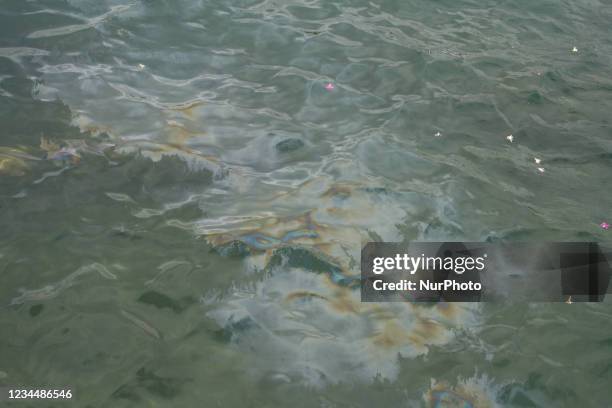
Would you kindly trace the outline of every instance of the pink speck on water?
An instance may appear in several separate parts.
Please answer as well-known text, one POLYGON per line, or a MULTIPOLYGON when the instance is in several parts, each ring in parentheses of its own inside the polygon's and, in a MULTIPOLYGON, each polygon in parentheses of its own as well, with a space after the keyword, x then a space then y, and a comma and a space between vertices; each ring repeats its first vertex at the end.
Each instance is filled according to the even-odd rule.
POLYGON ((331 83, 327 83, 325 86, 325 89, 329 91, 330 91, 334 90, 335 86, 331 83))
POLYGON ((610 224, 606 222, 602 222, 600 225, 600 227, 606 230, 608 230, 610 228, 610 224))

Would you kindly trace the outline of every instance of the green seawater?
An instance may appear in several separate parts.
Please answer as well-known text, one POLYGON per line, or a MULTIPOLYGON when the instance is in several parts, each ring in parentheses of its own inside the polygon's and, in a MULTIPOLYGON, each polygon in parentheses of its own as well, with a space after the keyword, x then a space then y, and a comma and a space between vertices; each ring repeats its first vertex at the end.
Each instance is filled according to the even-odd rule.
POLYGON ((359 250, 368 241, 609 241, 612 233, 599 225, 612 220, 612 24, 612 3, 606 0, 476 1, 348 0, 0 0, 0 387, 71 389, 71 400, 0 401, 0 406, 153 407, 491 407, 612 407, 612 302, 562 304, 364 305, 351 281, 359 274, 359 250))

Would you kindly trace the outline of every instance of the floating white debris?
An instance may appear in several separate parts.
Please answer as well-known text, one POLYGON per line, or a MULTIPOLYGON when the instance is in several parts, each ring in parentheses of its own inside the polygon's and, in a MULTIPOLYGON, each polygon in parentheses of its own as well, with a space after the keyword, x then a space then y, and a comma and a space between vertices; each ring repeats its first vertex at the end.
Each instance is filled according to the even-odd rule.
POLYGON ((433 135, 436 137, 440 137, 441 136, 441 132, 437 131, 439 132, 437 132, 433 135))
POLYGON ((506 135, 506 139, 510 142, 512 143, 514 139, 513 135, 511 134, 507 136, 506 135))
POLYGON ((573 54, 574 53, 577 53, 578 51, 577 47, 575 45, 572 49, 573 54))
POLYGON ((544 173, 545 171, 546 170, 542 167, 538 167, 538 171, 541 173, 544 173))
POLYGON ((536 164, 540 164, 541 163, 541 159, 539 158, 534 158, 534 160, 536 164))
POLYGON ((141 63, 139 63, 138 66, 139 69, 142 70, 147 67, 143 64, 141 63))

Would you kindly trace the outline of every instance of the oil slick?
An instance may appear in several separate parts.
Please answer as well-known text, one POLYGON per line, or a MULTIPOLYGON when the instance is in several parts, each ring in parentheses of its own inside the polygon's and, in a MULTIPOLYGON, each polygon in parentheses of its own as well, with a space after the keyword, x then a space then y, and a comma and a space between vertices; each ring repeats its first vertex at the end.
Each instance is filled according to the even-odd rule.
POLYGON ((279 192, 272 198, 272 203, 293 209, 288 216, 264 214, 212 220, 203 220, 194 227, 196 234, 205 236, 208 242, 216 248, 239 244, 245 246, 258 262, 256 266, 260 269, 266 266, 277 248, 288 246, 308 248, 314 256, 325 259, 337 266, 341 272, 347 276, 357 276, 361 246, 377 237, 389 241, 401 239, 396 225, 398 220, 406 216, 406 212, 400 205, 401 194, 397 194, 374 187, 351 182, 335 183, 330 177, 319 177, 304 183, 298 188, 279 192))
POLYGON ((28 173, 30 169, 30 165, 29 162, 41 160, 41 159, 28 153, 24 148, 0 146, 0 176, 22 176, 28 173))
POLYGON ((50 140, 41 136, 40 148, 45 152, 45 158, 48 160, 57 161, 64 164, 71 165, 79 165, 83 154, 89 154, 97 156, 106 157, 107 152, 113 150, 118 146, 114 143, 102 142, 94 140, 78 139, 70 139, 62 140, 61 144, 50 140))
MULTIPOLYGON (((383 184, 351 156, 322 163, 301 162, 281 167, 261 153, 278 149, 259 150, 260 141, 274 146, 278 141, 253 126, 254 137, 229 134, 234 128, 217 127, 219 134, 206 132, 204 119, 250 118, 249 111, 218 106, 201 107, 203 101, 188 99, 182 104, 171 105, 127 86, 115 85, 111 93, 120 104, 131 104, 159 119, 143 124, 136 135, 127 121, 110 122, 104 118, 114 112, 89 112, 78 95, 64 94, 75 115, 73 121, 83 131, 107 135, 117 145, 113 150, 119 154, 136 154, 158 163, 166 155, 180 158, 192 172, 205 169, 213 174, 212 185, 196 193, 205 217, 184 225, 221 255, 241 258, 252 284, 238 282, 224 293, 213 296, 204 293, 206 313, 216 324, 231 344, 244 358, 251 374, 258 379, 274 378, 320 387, 336 383, 368 383, 377 378, 392 380, 399 376, 400 358, 415 358, 429 353, 433 347, 446 345, 453 340, 456 331, 475 328, 480 318, 478 304, 460 304, 360 303, 359 267, 361 246, 370 241, 400 241, 405 238, 400 229, 407 219, 416 219, 429 204, 430 195, 383 184), (276 176, 283 171, 300 174, 299 179, 276 176)), ((161 213, 152 210, 133 213, 138 217, 150 217, 161 213)), ((153 337, 155 332, 130 319, 153 337)))
POLYGON ((0 153, 0 176, 22 176, 26 174, 29 169, 29 167, 26 161, 20 158, 11 155, 7 155, 0 153))
POLYGON ((23 176, 29 173, 32 169, 32 163, 44 161, 49 161, 57 163, 63 167, 70 167, 80 164, 83 153, 105 156, 107 151, 114 148, 116 144, 98 142, 79 139, 63 140, 60 144, 41 136, 39 150, 31 153, 25 147, 6 147, 0 146, 0 175, 9 176, 23 176), (40 151, 43 152, 41 156, 40 151))
MULTIPOLYGON (((138 155, 157 163, 165 157, 176 157, 185 163, 190 171, 197 172, 202 170, 211 172, 216 180, 220 180, 226 177, 229 172, 228 167, 213 155, 207 154, 190 146, 190 142, 204 135, 203 131, 191 128, 182 121, 175 119, 164 120, 163 128, 159 131, 159 135, 118 135, 116 131, 109 126, 97 124, 90 117, 80 114, 74 117, 72 123, 84 133, 88 133, 94 136, 105 135, 111 139, 113 143, 102 144, 96 149, 93 145, 89 149, 98 154, 105 149, 112 148, 115 153, 122 155, 138 155)), ((190 123, 195 110, 202 105, 202 101, 190 101, 182 104, 163 105, 163 114, 167 116, 182 115, 186 117, 186 121, 190 123)))
POLYGON ((305 183, 299 189, 274 197, 288 206, 292 203, 312 203, 314 207, 294 216, 267 216, 239 218, 223 223, 202 222, 196 229, 221 255, 237 255, 244 258, 246 269, 263 277, 253 285, 238 285, 226 296, 209 297, 207 316, 217 322, 235 347, 245 352, 245 358, 252 359, 251 374, 256 377, 275 375, 315 387, 348 382, 367 383, 379 378, 392 381, 399 375, 399 358, 414 358, 427 354, 432 347, 445 345, 452 341, 457 330, 473 328, 479 320, 479 305, 458 303, 423 305, 404 303, 364 303, 360 302, 359 277, 360 249, 364 243, 377 237, 388 241, 401 240, 396 226, 407 213, 398 205, 401 195, 357 183, 336 183, 326 178, 318 178, 305 183))
POLYGON ((445 382, 438 382, 432 378, 430 389, 424 394, 423 398, 427 408, 497 408, 502 407, 498 402, 499 387, 494 385, 486 376, 479 377, 475 376, 467 379, 459 379, 456 385, 452 386, 445 382))
POLYGON ((394 380, 399 374, 399 358, 413 358, 426 354, 431 346, 447 344, 454 337, 453 329, 461 326, 473 317, 473 310, 463 305, 437 305, 426 307, 407 303, 383 304, 360 303, 359 290, 343 287, 332 282, 329 276, 301 268, 278 268, 252 288, 237 289, 233 294, 225 298, 208 313, 223 329, 234 345, 245 352, 245 358, 252 360, 251 374, 256 377, 265 376, 269 373, 281 374, 296 382, 302 382, 314 387, 322 387, 329 384, 350 382, 367 383, 379 378, 394 380))
POLYGON ((77 152, 75 148, 65 146, 61 147, 57 144, 48 140, 42 136, 41 138, 40 148, 46 152, 46 157, 48 160, 52 160, 66 163, 70 163, 76 165, 80 163, 81 157, 77 152))

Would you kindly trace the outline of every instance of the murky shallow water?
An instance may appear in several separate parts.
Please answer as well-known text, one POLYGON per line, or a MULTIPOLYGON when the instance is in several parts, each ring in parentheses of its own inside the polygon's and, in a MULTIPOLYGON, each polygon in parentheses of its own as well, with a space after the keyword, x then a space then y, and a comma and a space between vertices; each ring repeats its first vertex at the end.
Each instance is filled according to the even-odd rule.
POLYGON ((610 217, 611 131, 608 115, 612 107, 610 6, 603 2, 462 2, 199 1, 3 1, 0 7, 0 226, 0 328, 0 385, 71 386, 77 406, 496 406, 609 406, 612 400, 611 304, 537 305, 362 305, 354 285, 361 244, 373 240, 609 240, 609 233, 597 225, 610 217))

